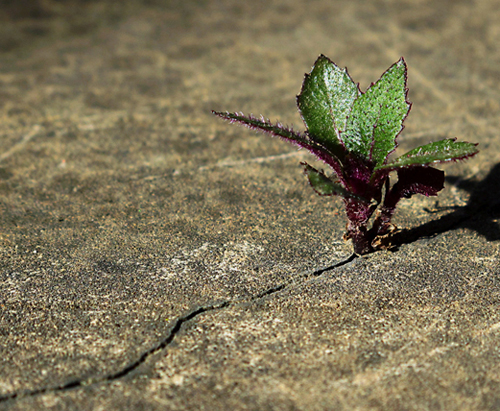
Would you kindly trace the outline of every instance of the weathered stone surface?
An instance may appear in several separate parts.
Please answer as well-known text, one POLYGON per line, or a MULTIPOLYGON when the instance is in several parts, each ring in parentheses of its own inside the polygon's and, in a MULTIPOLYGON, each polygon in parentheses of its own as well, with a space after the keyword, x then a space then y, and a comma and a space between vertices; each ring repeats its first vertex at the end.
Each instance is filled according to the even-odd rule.
POLYGON ((500 16, 495 2, 418 1, 168 2, 126 1, 118 8, 114 2, 34 2, 4 8, 0 54, 0 254, 0 409, 196 409, 307 410, 496 409, 500 405, 498 360, 500 317, 498 190, 500 180, 498 140, 500 16), (321 52, 348 69, 363 89, 403 54, 408 62, 410 95, 413 107, 400 140, 401 151, 446 136, 480 143, 481 155, 465 163, 447 165, 447 189, 436 200, 418 197, 402 202, 393 222, 404 228, 399 249, 352 259, 350 244, 341 240, 345 225, 341 201, 317 197, 307 185, 298 162, 311 157, 278 140, 226 124, 210 115, 210 109, 258 113, 301 127, 294 100, 304 75, 321 52))

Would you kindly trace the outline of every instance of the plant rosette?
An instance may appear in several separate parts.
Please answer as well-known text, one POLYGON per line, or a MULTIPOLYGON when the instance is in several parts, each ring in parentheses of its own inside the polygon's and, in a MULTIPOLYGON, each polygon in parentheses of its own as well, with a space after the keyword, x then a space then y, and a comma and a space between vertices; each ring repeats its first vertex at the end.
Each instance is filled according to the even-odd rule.
POLYGON ((263 117, 246 116, 241 113, 211 111, 216 115, 233 123, 237 123, 281 138, 309 151, 331 168, 332 174, 328 175, 306 163, 302 163, 311 186, 320 196, 339 196, 343 199, 348 220, 345 239, 352 239, 355 254, 363 255, 388 246, 384 240, 396 227, 390 223, 398 202, 415 194, 435 197, 444 187, 444 172, 429 165, 433 164, 467 159, 478 153, 477 144, 447 139, 420 146, 393 160, 389 160, 389 155, 397 148, 397 139, 404 127, 403 123, 411 108, 411 103, 407 101, 407 67, 403 57, 394 64, 374 83, 363 93, 349 75, 346 69, 342 69, 322 54, 315 63, 310 73, 305 75, 301 91, 297 98, 297 106, 306 128, 306 132, 298 132, 279 123, 273 123, 263 117), (397 182, 391 186, 390 177, 393 172, 397 173, 397 182))

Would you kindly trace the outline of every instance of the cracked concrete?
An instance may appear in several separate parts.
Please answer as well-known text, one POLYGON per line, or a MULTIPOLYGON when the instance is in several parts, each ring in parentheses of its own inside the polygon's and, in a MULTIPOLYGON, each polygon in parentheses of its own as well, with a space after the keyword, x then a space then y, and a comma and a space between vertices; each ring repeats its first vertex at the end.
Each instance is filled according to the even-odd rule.
POLYGON ((499 257, 498 190, 500 179, 498 141, 500 15, 495 2, 441 1, 283 1, 119 2, 15 2, 3 8, 0 41, 0 209, 0 410, 133 409, 335 410, 342 409, 398 410, 405 409, 487 410, 499 408, 499 257), (365 88, 403 54, 408 64, 411 112, 399 143, 402 151, 439 138, 452 137, 480 143, 481 155, 467 162, 446 165, 447 186, 437 199, 418 197, 402 202, 393 222, 402 227, 398 249, 358 258, 351 257, 351 245, 341 240, 345 225, 341 201, 316 197, 306 182, 298 162, 312 158, 280 141, 223 122, 210 116, 210 110, 234 110, 264 115, 301 128, 294 102, 304 75, 321 52, 342 66, 365 88))

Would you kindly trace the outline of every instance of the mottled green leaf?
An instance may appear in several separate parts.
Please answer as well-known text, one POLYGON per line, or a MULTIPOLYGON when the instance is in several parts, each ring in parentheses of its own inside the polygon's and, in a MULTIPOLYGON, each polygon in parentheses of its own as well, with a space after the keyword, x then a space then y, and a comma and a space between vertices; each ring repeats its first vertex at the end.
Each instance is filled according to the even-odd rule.
POLYGON ((297 97, 297 103, 300 113, 311 138, 327 147, 337 156, 341 155, 342 149, 338 134, 345 129, 346 121, 355 99, 360 95, 359 89, 348 74, 346 69, 342 69, 322 54, 316 61, 310 74, 306 74, 302 87, 301 92, 297 97))
POLYGON ((363 201, 368 202, 367 200, 348 191, 339 183, 333 181, 322 172, 318 170, 306 163, 303 162, 301 163, 304 167, 304 171, 308 178, 309 182, 312 187, 319 195, 326 196, 338 195, 347 198, 354 198, 363 201))
POLYGON ((372 162, 377 166, 382 165, 390 152, 396 148, 396 138, 403 127, 403 122, 407 115, 411 105, 406 100, 406 64, 402 58, 389 68, 376 83, 371 85, 366 92, 356 99, 349 117, 345 133, 340 135, 348 151, 352 152, 364 159, 372 162))
POLYGON ((465 159, 474 155, 478 152, 477 144, 465 142, 458 142, 453 139, 447 139, 432 143, 413 149, 402 156, 387 164, 379 166, 378 169, 393 169, 418 165, 422 166, 436 163, 460 160, 465 159))

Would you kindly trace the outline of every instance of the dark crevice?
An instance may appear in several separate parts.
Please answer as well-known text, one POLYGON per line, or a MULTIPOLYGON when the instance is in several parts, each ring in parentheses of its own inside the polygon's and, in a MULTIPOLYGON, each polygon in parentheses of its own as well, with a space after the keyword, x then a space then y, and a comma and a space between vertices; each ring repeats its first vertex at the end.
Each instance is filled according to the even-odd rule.
POLYGON ((181 329, 183 324, 204 313, 225 308, 231 304, 230 300, 216 304, 200 307, 192 311, 185 315, 180 317, 176 320, 167 337, 164 339, 156 346, 143 353, 136 361, 119 371, 106 377, 104 381, 112 381, 123 377, 136 369, 147 360, 147 358, 156 352, 164 349, 172 342, 181 329))
POLYGON ((152 356, 156 353, 166 348, 175 338, 179 333, 183 325, 193 319, 205 313, 214 311, 241 304, 247 304, 269 296, 281 291, 292 285, 313 277, 317 277, 324 273, 352 262, 357 256, 353 254, 347 258, 330 266, 315 270, 301 273, 290 280, 268 289, 248 299, 237 299, 233 301, 229 300, 195 308, 191 311, 177 318, 165 338, 157 344, 146 351, 136 360, 118 371, 109 375, 95 378, 92 377, 75 380, 57 386, 40 388, 40 389, 20 391, 9 394, 0 395, 0 402, 26 397, 31 397, 51 392, 60 392, 94 384, 110 382, 126 376, 136 370, 152 356))
POLYGON ((135 361, 117 372, 104 377, 94 378, 86 378, 78 380, 74 380, 58 386, 41 388, 36 390, 24 391, 0 396, 0 402, 17 398, 40 395, 49 392, 58 392, 98 383, 112 381, 123 377, 137 368, 149 358, 152 354, 165 348, 171 343, 180 330, 183 324, 187 322, 201 314, 211 311, 224 308, 232 303, 227 301, 216 304, 199 307, 182 316, 177 318, 166 337, 159 343, 145 352, 135 361))
POLYGON ((318 269, 314 271, 308 271, 301 273, 297 275, 291 280, 269 289, 251 298, 249 301, 252 302, 270 295, 283 290, 291 285, 296 284, 307 279, 319 276, 326 272, 345 265, 353 261, 357 257, 354 253, 347 258, 335 264, 322 268, 318 269))

